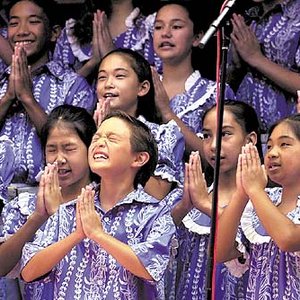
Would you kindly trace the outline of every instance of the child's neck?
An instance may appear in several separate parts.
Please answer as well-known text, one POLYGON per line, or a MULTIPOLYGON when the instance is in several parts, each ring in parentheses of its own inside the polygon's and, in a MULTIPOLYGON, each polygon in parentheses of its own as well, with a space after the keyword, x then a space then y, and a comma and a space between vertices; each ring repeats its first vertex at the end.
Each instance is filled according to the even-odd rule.
POLYGON ((100 194, 100 199, 101 207, 106 211, 110 210, 113 207, 121 200, 125 198, 128 194, 134 190, 134 188, 132 184, 129 185, 125 182, 113 180, 109 181, 101 179, 101 183, 100 194), (117 184, 115 183, 118 182, 117 184))
POLYGON ((189 77, 194 71, 191 65, 187 64, 182 64, 181 66, 168 64, 170 65, 165 65, 163 69, 163 73, 162 82, 167 93, 170 99, 174 97, 176 94, 180 94, 184 92, 185 92, 185 85, 186 81, 189 77))
POLYGON ((221 207, 228 205, 236 189, 236 180, 235 176, 223 176, 221 175, 219 179, 218 190, 218 205, 221 207))
POLYGON ((286 214, 295 208, 297 204, 298 198, 298 197, 300 194, 300 189, 298 184, 296 187, 283 187, 282 192, 282 201, 279 206, 279 210, 283 213, 286 214))
POLYGON ((132 4, 132 1, 120 1, 118 2, 113 2, 111 15, 109 17, 109 21, 108 19, 109 25, 109 30, 112 37, 113 38, 117 37, 118 36, 122 33, 126 31, 126 26, 125 22, 127 18, 133 10, 134 8, 132 4))

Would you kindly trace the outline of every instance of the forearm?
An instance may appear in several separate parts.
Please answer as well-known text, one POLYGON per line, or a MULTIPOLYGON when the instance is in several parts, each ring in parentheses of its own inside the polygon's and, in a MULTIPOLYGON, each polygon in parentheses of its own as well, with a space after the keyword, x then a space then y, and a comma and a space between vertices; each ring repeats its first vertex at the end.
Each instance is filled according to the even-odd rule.
POLYGON ((145 186, 145 191, 149 194, 156 198, 156 199, 161 200, 167 196, 171 189, 172 183, 162 179, 160 177, 156 177, 152 176, 147 182, 145 186))
POLYGON ((6 94, 1 98, 0 103, 0 124, 1 124, 5 121, 7 114, 9 110, 9 109, 13 103, 13 99, 12 99, 6 94))
POLYGON ((102 231, 99 231, 93 235, 92 239, 100 245, 103 249, 117 260, 123 267, 136 276, 148 280, 153 280, 153 279, 139 259, 130 247, 126 244, 107 234, 102 231))
POLYGON ((12 60, 13 49, 11 47, 8 41, 4 37, 0 35, 0 58, 8 65, 10 65, 12 60))
POLYGON ((250 66, 251 66, 261 73, 266 77, 273 82, 278 86, 285 91, 290 93, 296 96, 296 92, 300 87, 300 77, 298 73, 289 70, 273 62, 264 56, 262 55, 256 59, 252 62, 250 62, 250 66))
POLYGON ((221 262, 228 261, 241 255, 236 249, 236 241, 235 243, 238 228, 242 214, 247 203, 244 199, 240 199, 238 195, 235 194, 232 199, 228 205, 223 211, 218 219, 217 242, 217 261, 221 262))
POLYGON ((272 203, 265 191, 256 191, 250 198, 253 204, 255 210, 257 214, 265 229, 277 245, 282 251, 300 251, 300 240, 299 236, 300 230, 300 226, 295 224, 272 203))
POLYGON ((64 239, 59 241, 52 245, 42 250, 32 257, 32 258, 23 269, 21 273, 23 279, 27 282, 32 281, 46 274, 52 270, 71 250, 74 246, 81 242, 82 238, 77 235, 75 231, 68 236, 64 239))
POLYGON ((203 153, 202 149, 203 145, 202 140, 184 124, 184 123, 170 108, 170 110, 163 112, 162 111, 162 115, 164 123, 166 123, 173 119, 177 124, 181 131, 184 137, 186 146, 186 151, 188 152, 195 151, 199 151, 201 157, 203 153))
POLYGON ((99 62, 93 61, 95 60, 90 59, 78 70, 77 71, 78 74, 86 78, 90 75, 95 71, 99 64, 99 62))
POLYGON ((33 213, 28 219, 26 223, 12 236, 6 241, 0 245, 0 276, 4 276, 11 271, 21 258, 22 250, 25 243, 31 240, 36 232, 47 219, 47 218, 43 217, 33 213))
POLYGON ((187 205, 181 201, 176 205, 174 206, 171 212, 172 217, 174 222, 176 225, 180 225, 185 216, 187 215, 192 208, 192 205, 187 205))
POLYGON ((23 105, 26 111, 34 125, 38 133, 39 135, 41 131, 41 130, 47 119, 47 115, 39 104, 34 98, 31 98, 25 101, 22 101, 22 105, 23 105))

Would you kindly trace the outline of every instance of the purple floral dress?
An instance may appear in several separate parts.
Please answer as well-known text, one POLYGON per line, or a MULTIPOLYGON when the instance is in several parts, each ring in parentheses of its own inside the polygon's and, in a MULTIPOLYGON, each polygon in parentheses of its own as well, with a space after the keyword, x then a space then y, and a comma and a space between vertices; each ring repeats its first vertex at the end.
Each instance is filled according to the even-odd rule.
MULTIPOLYGON (((264 16, 261 16, 261 11, 260 6, 256 6, 249 10, 247 14, 252 21, 250 26, 254 31, 264 54, 268 59, 285 68, 298 73, 300 72, 300 13, 300 0, 284 0, 264 16)), ((276 85, 270 80, 260 73, 248 68, 245 76, 240 84, 236 94, 236 98, 248 103, 253 106, 262 122, 263 130, 267 130, 274 122, 283 117, 287 116, 296 112, 296 90, 293 95, 286 92, 276 85)))

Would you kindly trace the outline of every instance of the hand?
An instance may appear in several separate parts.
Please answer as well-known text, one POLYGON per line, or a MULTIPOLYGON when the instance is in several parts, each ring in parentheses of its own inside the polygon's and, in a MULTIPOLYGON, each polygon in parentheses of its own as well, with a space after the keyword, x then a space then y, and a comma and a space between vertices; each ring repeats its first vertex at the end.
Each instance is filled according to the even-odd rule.
POLYGON ((194 207, 204 212, 211 206, 211 204, 207 190, 207 184, 203 172, 202 174, 201 162, 200 157, 198 152, 192 152, 189 159, 188 170, 188 185, 190 198, 194 207))
POLYGON ((99 127, 106 116, 106 115, 110 113, 110 101, 106 99, 100 98, 99 98, 97 103, 96 108, 94 112, 93 118, 95 122, 97 127, 99 127))
POLYGON ((109 31, 108 22, 107 17, 104 11, 96 10, 98 11, 94 13, 93 26, 92 51, 92 55, 91 60, 95 63, 93 64, 98 64, 103 56, 115 48, 112 38, 109 31))
POLYGON ((233 14, 232 21, 233 30, 230 36, 234 46, 237 52, 242 59, 251 66, 255 66, 256 61, 259 57, 263 56, 260 45, 256 37, 254 32, 250 28, 250 27, 246 25, 244 19, 241 15, 233 14))
POLYGON ((300 90, 297 90, 297 104, 296 105, 297 113, 300 113, 300 90))
POLYGON ((100 217, 96 211, 94 205, 94 199, 95 191, 89 186, 87 186, 84 190, 83 188, 79 199, 79 208, 80 218, 83 230, 85 236, 91 239, 93 239, 93 238, 96 233, 103 232, 103 230, 101 222, 100 217))
POLYGON ((44 196, 46 209, 49 215, 51 215, 55 213, 58 209, 61 203, 63 203, 63 198, 61 193, 61 189, 59 185, 58 172, 58 170, 57 163, 52 164, 54 165, 48 164, 45 168, 45 170, 43 175, 45 180, 44 187, 44 196))
POLYGON ((39 187, 37 195, 37 202, 36 204, 35 211, 37 214, 39 216, 46 219, 49 217, 45 204, 44 194, 45 184, 45 177, 43 173, 42 175, 39 183, 39 187))
POLYGON ((260 190, 264 190, 266 186, 267 182, 267 177, 265 169, 261 164, 259 156, 257 149, 252 143, 246 145, 242 147, 241 166, 241 177, 242 185, 245 191, 251 200, 252 196, 260 190))
POLYGON ((151 71, 152 69, 152 75, 155 92, 155 103, 157 108, 161 114, 163 116, 169 113, 171 110, 169 102, 170 101, 167 93, 165 89, 161 80, 160 80, 158 72, 152 66, 151 71))
POLYGON ((75 233, 80 237, 78 238, 82 239, 86 238, 86 236, 83 230, 81 217, 80 210, 80 204, 82 200, 84 191, 84 189, 82 189, 81 194, 77 197, 76 208, 76 228, 75 233))
POLYGON ((15 95, 17 99, 21 102, 25 104, 30 101, 34 100, 34 98, 32 92, 32 85, 33 87, 31 75, 30 68, 27 63, 27 58, 26 53, 22 46, 18 44, 15 48, 13 59, 14 69, 13 68, 14 76, 13 74, 14 83, 15 95))

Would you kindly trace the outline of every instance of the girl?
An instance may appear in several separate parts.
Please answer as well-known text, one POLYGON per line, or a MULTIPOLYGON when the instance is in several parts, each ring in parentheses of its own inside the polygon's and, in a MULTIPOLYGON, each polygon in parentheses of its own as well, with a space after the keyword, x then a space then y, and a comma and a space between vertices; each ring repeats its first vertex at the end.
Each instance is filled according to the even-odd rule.
POLYGON ((72 19, 67 20, 66 25, 58 41, 54 55, 55 59, 61 60, 66 67, 71 67, 84 76, 94 75, 101 59, 106 53, 115 48, 128 48, 137 50, 152 64, 161 69, 161 63, 157 56, 154 52, 152 39, 153 25, 157 3, 158 1, 151 1, 151 5, 148 5, 148 1, 138 0, 124 0, 120 1, 104 0, 93 0, 86 2, 84 12, 80 18, 76 21, 72 19), (149 10, 145 11, 151 7, 151 15, 149 10))
MULTIPOLYGON (((164 121, 175 120, 184 135, 187 151, 196 150, 202 151, 202 142, 196 135, 201 133, 202 127, 201 121, 204 111, 214 103, 216 99, 216 83, 201 76, 197 66, 193 62, 194 58, 203 54, 201 53, 196 53, 198 47, 206 24, 204 15, 199 17, 199 11, 195 6, 196 2, 188 1, 166 1, 158 11, 156 17, 154 25, 154 47, 155 51, 162 61, 163 65, 162 79, 160 80, 157 73, 153 71, 156 95, 155 99, 157 107, 164 121)), ((234 93, 228 86, 226 89, 225 98, 234 98, 234 93)))
POLYGON ((99 68, 97 86, 98 105, 95 114, 98 126, 106 114, 111 110, 121 110, 142 120, 152 131, 158 144, 159 154, 158 164, 155 171, 155 178, 153 175, 145 186, 145 190, 158 199, 162 199, 167 195, 174 185, 182 184, 183 175, 182 160, 184 149, 184 140, 179 128, 174 121, 160 125, 160 117, 157 112, 154 102, 154 89, 150 66, 148 62, 138 53, 130 49, 115 49, 107 54, 102 60, 99 68))
POLYGON ((296 92, 300 87, 300 80, 299 75, 300 67, 299 48, 300 30, 299 26, 300 18, 299 12, 300 8, 300 2, 296 0, 251 0, 252 7, 245 12, 245 19, 242 15, 236 14, 232 15, 231 51, 229 55, 230 60, 228 64, 228 83, 236 89, 236 93, 237 99, 242 99, 254 107, 262 124, 263 133, 267 133, 268 128, 277 120, 296 112, 295 103, 297 95, 296 92))
MULTIPOLYGON (((10 275, 16 277, 18 269, 17 264, 20 258, 21 252, 25 242, 32 240, 34 235, 39 228, 43 225, 45 221, 57 211, 62 204, 61 209, 65 209, 68 202, 76 198, 81 193, 81 188, 92 182, 92 174, 89 169, 87 157, 88 147, 96 130, 96 126, 92 117, 85 109, 69 105, 62 105, 54 109, 48 117, 47 121, 42 130, 41 141, 44 151, 47 165, 40 181, 38 194, 22 193, 17 198, 9 202, 4 208, 2 213, 3 229, 1 232, 0 260, 1 270, 1 275, 5 275, 15 267, 14 271, 10 275)), ((30 294, 34 286, 28 285, 25 294, 32 299, 36 298, 30 294)), ((59 220, 54 216, 52 222, 59 222, 62 229, 64 225, 64 220, 59 220)), ((36 284, 37 289, 43 293, 43 284, 36 284)), ((44 225, 41 230, 45 230, 44 225)))
MULTIPOLYGON (((173 210, 172 214, 176 223, 180 225, 179 236, 179 246, 177 260, 177 272, 176 299, 189 299, 191 294, 197 299, 206 299, 207 250, 210 230, 212 199, 212 186, 207 190, 201 169, 200 158, 198 154, 192 153, 186 171, 184 190, 184 197, 173 210)), ((259 133, 259 123, 254 110, 243 102, 228 100, 224 104, 224 115, 222 127, 222 137, 220 169, 218 191, 218 214, 222 214, 236 190, 236 170, 240 151, 242 146, 250 142, 257 145, 260 150, 262 145, 258 139, 259 133)), ((216 299, 245 299, 244 285, 247 280, 247 274, 243 275, 245 267, 237 261, 231 263, 236 267, 233 271, 234 276, 230 274, 224 265, 217 265, 216 299)), ((203 121, 203 152, 204 158, 210 166, 214 168, 216 155, 217 115, 216 105, 204 112, 203 121)))
POLYGON ((250 244, 250 254, 249 277, 246 299, 258 299, 262 296, 269 299, 296 299, 300 298, 299 286, 300 282, 299 275, 299 252, 300 247, 299 236, 299 226, 300 206, 299 201, 300 187, 299 183, 300 175, 299 171, 300 137, 300 115, 296 114, 285 118, 277 122, 270 128, 265 157, 263 166, 261 165, 256 147, 250 144, 243 148, 239 160, 237 172, 237 189, 235 194, 228 206, 220 218, 219 227, 217 258, 220 262, 241 254, 236 248, 234 240, 237 229, 237 224, 241 221, 241 227, 250 244), (280 187, 266 188, 267 178, 266 173, 273 182, 277 183, 280 187))
POLYGON ((95 191, 88 187, 84 189, 78 198, 75 212, 75 202, 69 204, 67 210, 61 209, 57 216, 66 221, 64 227, 60 228, 55 224, 48 222, 49 235, 46 242, 41 241, 39 237, 31 244, 27 244, 24 253, 24 260, 27 264, 22 271, 22 275, 27 282, 42 276, 52 277, 55 287, 53 294, 49 294, 47 299, 103 299, 162 299, 161 281, 169 258, 170 244, 171 238, 175 231, 169 209, 164 203, 145 193, 143 187, 153 172, 157 162, 157 148, 154 138, 146 125, 123 112, 116 111, 109 115, 103 120, 94 137, 89 150, 89 163, 93 172, 101 177, 100 185, 95 191))

